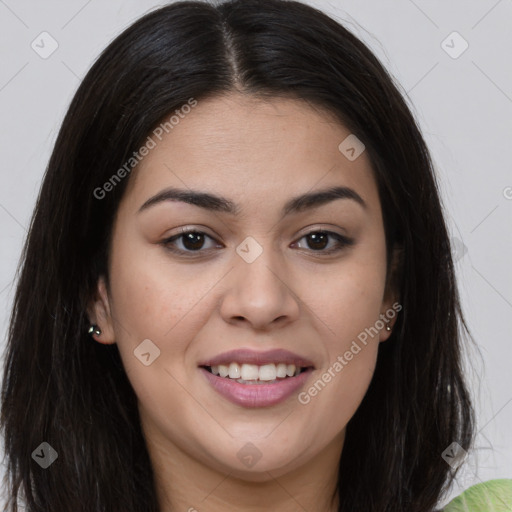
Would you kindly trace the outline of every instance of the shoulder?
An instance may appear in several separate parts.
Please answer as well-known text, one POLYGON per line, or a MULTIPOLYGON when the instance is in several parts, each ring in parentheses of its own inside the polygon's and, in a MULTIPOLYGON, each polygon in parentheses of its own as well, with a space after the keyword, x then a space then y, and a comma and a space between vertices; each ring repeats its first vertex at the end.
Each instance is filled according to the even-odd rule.
POLYGON ((512 479, 497 479, 480 483, 472 486, 454 499, 444 508, 439 512, 507 512, 512 511, 512 479))

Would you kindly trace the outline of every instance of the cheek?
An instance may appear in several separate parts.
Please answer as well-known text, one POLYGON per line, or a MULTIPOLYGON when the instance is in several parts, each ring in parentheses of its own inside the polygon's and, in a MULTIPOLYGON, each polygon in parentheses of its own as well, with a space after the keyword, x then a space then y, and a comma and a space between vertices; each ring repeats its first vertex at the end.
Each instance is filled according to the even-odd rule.
MULTIPOLYGON (((208 288, 208 283, 201 282, 200 286, 190 286, 187 277, 153 265, 150 260, 132 253, 127 257, 112 261, 111 273, 112 277, 113 317, 117 344, 125 371, 139 401, 155 418, 163 411, 186 411, 190 396, 183 392, 183 383, 187 382, 186 356, 190 341, 200 327, 199 323, 203 317, 200 300, 208 288)), ((172 429, 168 419, 162 419, 168 429, 172 429)))
MULTIPOLYGON (((165 258, 155 258, 155 247, 150 251, 146 248, 129 243, 129 236, 118 236, 113 254, 111 268, 112 302, 111 309, 118 348, 127 374, 139 398, 153 399, 154 390, 164 389, 168 390, 173 384, 173 376, 179 380, 183 377, 185 369, 183 364, 189 343, 199 328, 201 320, 204 316, 202 298, 213 284, 209 278, 201 279, 193 278, 190 271, 180 272, 177 266, 165 264, 165 258), (138 356, 143 353, 139 347, 147 347, 150 354, 149 359, 151 363, 146 367, 138 356), (172 370, 172 376, 165 370, 172 370)), ((163 397, 164 402, 169 397, 163 397)))
POLYGON ((375 366, 377 353, 376 347, 365 347, 361 345, 358 353, 353 355, 349 362, 344 356, 324 370, 300 396, 300 401, 309 412, 311 418, 317 418, 317 428, 311 430, 323 430, 326 437, 333 436, 344 429, 362 402, 372 378, 375 366))
POLYGON ((344 346, 344 341, 355 338, 367 328, 373 326, 378 319, 381 312, 385 281, 385 266, 377 259, 370 261, 363 258, 354 257, 344 265, 339 266, 324 274, 317 273, 315 279, 311 279, 311 274, 304 275, 298 293, 301 299, 315 315, 312 316, 320 320, 330 354, 334 350, 342 350, 344 346))
POLYGON ((312 431, 323 430, 327 437, 335 435, 345 427, 355 413, 364 397, 373 376, 377 358, 379 343, 378 331, 375 327, 379 312, 378 301, 375 299, 373 306, 369 305, 367 296, 363 294, 358 296, 348 293, 340 297, 337 308, 333 308, 329 320, 331 329, 336 335, 331 334, 324 337, 325 363, 316 373, 308 385, 298 396, 299 403, 304 406, 315 426, 311 426, 312 431))
POLYGON ((324 428, 331 429, 333 434, 348 422, 362 401, 374 373, 379 344, 379 316, 381 312, 385 281, 385 266, 383 245, 372 250, 361 251, 358 255, 318 281, 314 287, 304 288, 304 300, 320 320, 317 324, 323 335, 322 339, 325 352, 324 364, 310 384, 299 397, 299 402, 311 410, 311 417, 324 418, 328 415, 332 423, 324 428))
POLYGON ((124 329, 138 338, 152 338, 163 340, 174 331, 182 328, 181 320, 200 305, 200 301, 215 281, 215 276, 201 271, 197 265, 184 266, 172 263, 171 259, 165 257, 164 250, 157 247, 148 247, 140 243, 128 244, 129 236, 119 235, 112 258, 111 273, 112 293, 114 305, 114 315, 121 325, 121 336, 124 329))

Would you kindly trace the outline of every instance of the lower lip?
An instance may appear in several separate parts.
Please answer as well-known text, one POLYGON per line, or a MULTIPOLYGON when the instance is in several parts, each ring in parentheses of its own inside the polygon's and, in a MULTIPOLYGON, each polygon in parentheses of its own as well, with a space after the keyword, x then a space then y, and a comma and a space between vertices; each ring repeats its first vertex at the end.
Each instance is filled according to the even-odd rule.
POLYGON ((204 368, 200 369, 214 389, 223 396, 232 402, 238 405, 251 408, 272 406, 285 400, 301 388, 312 372, 311 367, 297 376, 283 379, 271 384, 243 384, 239 383, 235 380, 214 375, 204 368))

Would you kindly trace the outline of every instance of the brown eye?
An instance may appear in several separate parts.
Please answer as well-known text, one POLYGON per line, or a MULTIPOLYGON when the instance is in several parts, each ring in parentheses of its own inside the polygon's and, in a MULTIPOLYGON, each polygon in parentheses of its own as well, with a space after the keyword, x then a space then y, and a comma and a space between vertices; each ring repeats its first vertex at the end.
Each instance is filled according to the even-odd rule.
POLYGON ((206 240, 208 239, 213 241, 214 239, 205 233, 197 230, 191 230, 189 231, 184 231, 167 239, 162 242, 162 245, 171 251, 180 254, 207 252, 206 251, 213 248, 215 244, 203 250, 206 240), (176 242, 181 242, 181 247, 177 247, 178 243, 176 242))
POLYGON ((314 233, 309 233, 306 237, 309 247, 316 250, 320 250, 325 249, 328 243, 329 239, 329 235, 323 232, 318 232, 314 233))
POLYGON ((313 231, 302 237, 300 240, 305 239, 308 247, 307 248, 315 252, 319 252, 323 254, 328 254, 340 251, 346 247, 354 244, 354 240, 334 232, 326 231, 313 231), (331 238, 335 240, 334 246, 326 249, 331 238))
POLYGON ((186 249, 191 250, 196 250, 201 249, 204 243, 204 234, 196 232, 190 232, 180 236, 183 237, 183 244, 186 249))

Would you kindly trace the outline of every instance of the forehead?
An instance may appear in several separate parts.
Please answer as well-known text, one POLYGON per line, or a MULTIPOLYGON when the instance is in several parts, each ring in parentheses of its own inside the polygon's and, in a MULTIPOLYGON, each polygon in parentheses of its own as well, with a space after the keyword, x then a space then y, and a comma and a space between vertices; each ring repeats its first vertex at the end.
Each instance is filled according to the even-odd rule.
POLYGON ((194 108, 174 118, 172 128, 168 125, 159 138, 152 134, 155 145, 134 170, 125 197, 127 201, 142 204, 149 196, 168 186, 215 191, 227 197, 239 198, 241 206, 253 202, 256 207, 263 199, 267 203, 284 203, 287 197, 317 188, 340 185, 355 189, 371 203, 378 199, 371 163, 365 151, 353 161, 339 148, 348 137, 354 137, 347 128, 325 110, 297 99, 283 98, 264 99, 236 93, 229 95, 200 100, 194 108))

